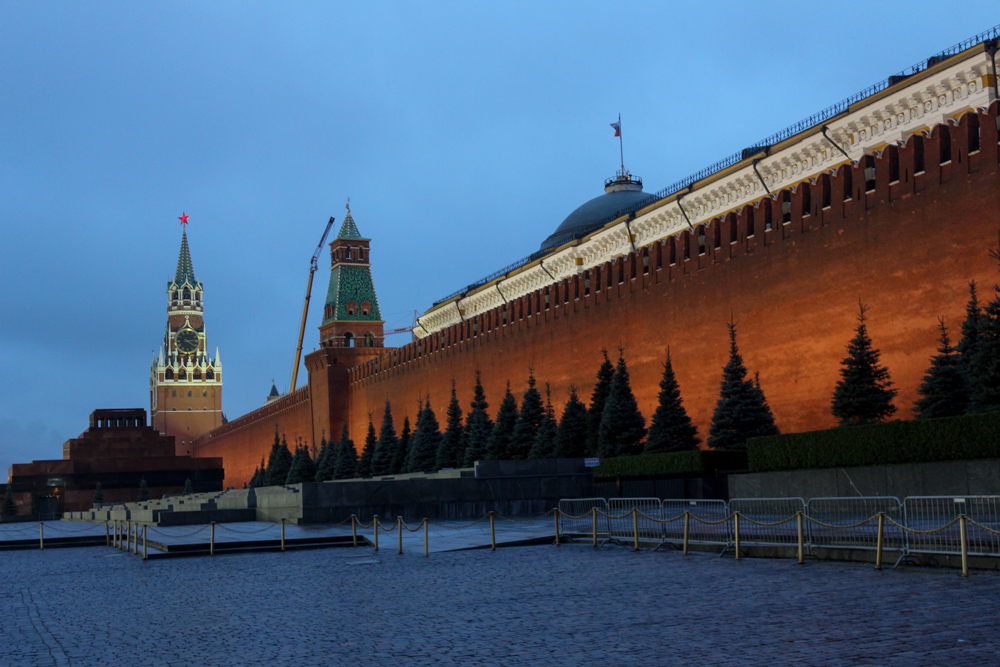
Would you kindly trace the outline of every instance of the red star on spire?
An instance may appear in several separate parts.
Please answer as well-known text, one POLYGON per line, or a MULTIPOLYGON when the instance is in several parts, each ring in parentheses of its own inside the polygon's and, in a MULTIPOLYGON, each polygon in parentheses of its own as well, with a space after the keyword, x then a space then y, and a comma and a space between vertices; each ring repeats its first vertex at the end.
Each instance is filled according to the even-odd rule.
POLYGON ((182 225, 187 225, 189 216, 186 213, 182 212, 182 216, 178 218, 181 222, 182 225))

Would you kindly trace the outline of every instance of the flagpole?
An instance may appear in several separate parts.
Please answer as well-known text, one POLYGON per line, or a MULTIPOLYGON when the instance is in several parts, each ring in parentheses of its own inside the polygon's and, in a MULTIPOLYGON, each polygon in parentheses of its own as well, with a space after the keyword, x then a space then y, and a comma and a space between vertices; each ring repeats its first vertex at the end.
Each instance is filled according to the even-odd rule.
POLYGON ((619 132, 620 146, 621 168, 621 172, 623 176, 625 172, 624 168, 623 151, 623 140, 621 130, 621 118, 619 113, 619 132))

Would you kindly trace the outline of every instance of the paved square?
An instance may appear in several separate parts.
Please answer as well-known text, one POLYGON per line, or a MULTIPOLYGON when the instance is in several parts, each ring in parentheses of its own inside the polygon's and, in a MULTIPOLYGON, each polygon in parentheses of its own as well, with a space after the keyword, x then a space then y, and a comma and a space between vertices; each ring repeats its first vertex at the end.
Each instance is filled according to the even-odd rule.
POLYGON ((566 545, 431 554, 345 548, 148 561, 105 547, 4 552, 0 558, 1 663, 6 666, 91 665, 324 665, 357 664, 440 665, 490 664, 503 665, 982 665, 997 664, 1000 630, 1000 576, 979 573, 965 580, 952 571, 875 571, 869 566, 821 562, 800 566, 789 560, 722 559, 704 553, 683 557, 677 552, 566 545))

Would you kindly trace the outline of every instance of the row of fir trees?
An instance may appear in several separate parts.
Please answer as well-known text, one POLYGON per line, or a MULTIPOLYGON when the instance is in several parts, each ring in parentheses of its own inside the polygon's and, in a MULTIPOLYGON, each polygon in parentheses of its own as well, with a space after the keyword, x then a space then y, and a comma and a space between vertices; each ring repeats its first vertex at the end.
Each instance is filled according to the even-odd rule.
MULTIPOLYGON (((581 401, 574 385, 559 418, 552 403, 550 386, 546 384, 544 399, 532 371, 519 405, 508 383, 494 421, 488 413, 489 407, 478 370, 469 412, 463 412, 453 380, 443 432, 428 396, 419 406, 414 429, 406 416, 400 433, 396 432, 390 402, 386 402, 378 435, 371 418, 360 457, 345 425, 338 441, 328 441, 324 434, 318 454, 299 443, 292 454, 284 438, 276 432, 270 455, 255 471, 250 487, 434 471, 446 468, 468 467, 481 460, 515 460, 598 456, 606 458, 636 454, 696 450, 702 439, 683 405, 668 348, 663 366, 658 405, 649 426, 640 411, 631 386, 623 349, 614 365, 605 350, 589 406, 581 401)), ((757 379, 747 380, 748 372, 737 349, 735 324, 729 324, 731 347, 707 444, 714 448, 733 449, 744 447, 748 437, 778 433, 774 419, 757 379)))
MULTIPOLYGON (((419 406, 413 430, 407 416, 398 435, 388 400, 377 435, 371 417, 360 457, 345 425, 338 441, 323 439, 315 460, 304 445, 297 446, 294 456, 277 432, 269 458, 256 469, 251 486, 259 486, 421 472, 474 465, 477 460, 512 460, 598 456, 602 458, 693 450, 702 442, 697 429, 683 406, 669 348, 666 352, 657 406, 648 427, 632 391, 624 350, 620 348, 617 363, 613 364, 605 350, 588 406, 582 402, 574 385, 558 419, 546 383, 544 399, 531 370, 519 405, 508 384, 494 421, 489 415, 487 400, 478 370, 470 410, 465 414, 457 398, 453 380, 443 433, 428 396, 419 406)), ((943 320, 939 320, 939 347, 919 388, 913 411, 918 420, 1000 410, 1000 285, 994 286, 994 299, 981 306, 973 281, 958 345, 953 347, 943 320)), ((893 401, 897 392, 867 330, 867 306, 860 304, 858 322, 832 396, 831 410, 841 426, 867 424, 886 420, 897 412, 893 401)), ((745 448, 748 438, 779 434, 757 373, 751 378, 738 348, 735 322, 728 323, 730 349, 705 445, 712 449, 737 450, 745 448)), ((1000 252, 989 251, 1000 263, 1000 252)))

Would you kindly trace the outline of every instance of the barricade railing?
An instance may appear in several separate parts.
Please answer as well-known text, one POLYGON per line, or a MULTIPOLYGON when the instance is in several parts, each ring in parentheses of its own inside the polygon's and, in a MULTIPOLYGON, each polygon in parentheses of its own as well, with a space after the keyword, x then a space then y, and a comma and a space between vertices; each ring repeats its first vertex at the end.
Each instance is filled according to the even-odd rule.
POLYGON ((638 529, 638 539, 644 541, 654 541, 659 543, 663 540, 662 507, 662 501, 658 498, 613 498, 608 500, 608 507, 609 539, 634 541, 638 529), (636 516, 632 515, 632 510, 636 510, 636 516))
POLYGON ((905 498, 903 505, 906 527, 912 531, 908 535, 908 553, 943 554, 953 555, 960 552, 962 543, 961 526, 956 522, 951 523, 947 528, 933 532, 927 532, 951 521, 962 514, 968 518, 966 541, 968 555, 1000 556, 1000 496, 918 496, 905 498))
POLYGON ((687 514, 684 519, 663 523, 664 541, 673 544, 681 544, 685 542, 685 536, 687 544, 717 545, 728 546, 732 540, 730 514, 726 501, 707 499, 685 500, 666 499, 661 502, 661 509, 664 520, 687 514))
POLYGON ((889 496, 871 496, 867 497, 831 497, 810 499, 806 504, 807 536, 809 548, 821 547, 875 550, 878 546, 878 527, 876 517, 881 513, 896 523, 888 522, 883 527, 882 549, 906 553, 906 531, 899 526, 904 525, 902 504, 898 498, 889 496))
POLYGON ((603 514, 598 514, 597 529, 598 537, 607 537, 609 533, 608 519, 604 515, 610 514, 607 500, 603 498, 578 498, 574 499, 560 499, 558 509, 561 515, 560 529, 563 534, 592 534, 594 529, 593 520, 593 512, 595 508, 603 514))
POLYGON ((728 507, 731 513, 741 514, 740 533, 740 541, 743 546, 770 545, 790 546, 799 543, 795 516, 806 509, 806 504, 803 498, 741 498, 730 500, 728 507))

